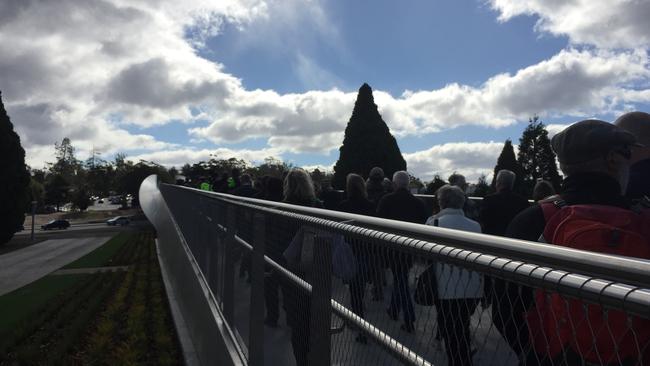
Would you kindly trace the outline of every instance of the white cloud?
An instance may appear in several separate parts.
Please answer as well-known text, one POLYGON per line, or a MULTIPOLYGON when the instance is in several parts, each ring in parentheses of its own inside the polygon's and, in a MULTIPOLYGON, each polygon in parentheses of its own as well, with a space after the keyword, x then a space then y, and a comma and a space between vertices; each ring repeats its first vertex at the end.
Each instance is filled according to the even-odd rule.
MULTIPOLYGON (((227 22, 241 28, 253 39, 261 29, 266 31, 264 41, 290 51, 294 42, 309 43, 301 28, 311 25, 330 47, 346 54, 339 36, 318 1, 293 1, 289 7, 276 0, 217 1, 201 0, 176 1, 170 0, 147 1, 143 0, 34 1, 6 0, 0 3, 0 86, 6 106, 27 148, 29 161, 36 165, 48 156, 43 152, 66 135, 84 152, 96 146, 107 152, 145 150, 152 160, 157 156, 177 166, 182 158, 205 157, 206 150, 195 150, 159 141, 151 135, 129 133, 123 125, 152 126, 178 120, 190 124, 197 119, 208 119, 210 123, 202 127, 188 127, 191 137, 221 145, 255 138, 267 139, 267 148, 248 152, 252 158, 270 151, 274 154, 312 152, 327 154, 339 146, 357 94, 336 89, 280 94, 273 90, 247 90, 237 77, 226 72, 221 64, 199 57, 197 50, 227 22)), ((451 84, 436 90, 407 91, 396 97, 378 89, 375 99, 392 132, 398 136, 416 135, 470 125, 498 128, 523 120, 535 113, 541 116, 585 116, 627 109, 634 103, 650 102, 650 90, 638 85, 650 85, 650 63, 646 50, 612 51, 569 48, 546 60, 511 74, 498 74, 477 86, 451 84)), ((536 13, 542 16, 539 27, 549 32, 569 34, 577 42, 587 42, 587 31, 561 28, 562 15, 546 17, 548 2, 494 0, 491 5, 500 12, 502 21, 520 14, 536 13)), ((297 70, 306 85, 327 89, 334 76, 305 55, 298 53, 297 70)), ((619 32, 615 21, 603 39, 635 35, 637 45, 647 44, 645 25, 632 22, 630 28, 619 32)), ((406 154, 425 177, 436 169, 448 171, 453 163, 471 164, 459 157, 449 160, 448 165, 423 166, 427 153, 406 154)), ((648 8, 640 2, 630 2, 630 8, 642 13, 648 8)), ((567 19, 575 18, 574 1, 568 1, 567 19)), ((485 165, 458 165, 464 167, 478 171, 485 165)), ((612 14, 630 15, 617 7, 612 14)), ((445 153, 458 151, 445 144, 445 153)), ((585 3, 583 9, 598 9, 585 3)), ((587 24, 584 29, 594 30, 587 24)))
POLYGON ((275 149, 262 149, 258 150, 218 148, 216 149, 194 149, 184 148, 182 149, 173 149, 135 155, 126 157, 127 159, 136 162, 141 160, 152 161, 168 167, 180 167, 187 163, 191 164, 203 161, 207 161, 213 158, 218 159, 226 159, 233 158, 242 159, 251 164, 259 164, 263 162, 265 158, 272 157, 277 158, 279 155, 279 151, 275 149))
POLYGON ((41 153, 65 136, 70 137, 81 152, 90 150, 93 145, 108 151, 167 148, 172 145, 158 141, 150 135, 128 133, 119 123, 132 122, 143 126, 164 123, 170 120, 192 120, 189 106, 201 104, 210 98, 216 106, 219 100, 241 86, 239 80, 221 71, 221 66, 197 56, 196 51, 184 37, 187 32, 199 37, 215 33, 221 21, 243 24, 263 15, 265 10, 264 1, 185 1, 181 3, 169 0, 147 1, 98 0, 80 2, 71 0, 43 1, 8 0, 0 2, 0 85, 6 107, 24 143, 30 164, 41 165, 48 155, 41 153))
MULTIPOLYGON (((634 93, 637 99, 643 99, 643 94, 628 89, 628 84, 640 80, 647 80, 650 76, 648 56, 642 52, 625 52, 593 51, 570 49, 561 52, 550 59, 523 69, 514 74, 498 74, 479 87, 454 84, 432 91, 407 92, 396 98, 382 91, 375 91, 374 95, 380 111, 394 134, 400 136, 415 135, 469 125, 503 127, 536 113, 542 116, 568 115, 579 116, 592 115, 595 111, 608 112, 619 108, 629 93, 634 93)), ((334 90, 281 95, 271 91, 252 91, 238 90, 233 97, 225 101, 222 110, 209 126, 189 130, 193 136, 219 143, 265 137, 271 146, 291 152, 311 151, 328 152, 339 146, 357 94, 334 90)))
POLYGON ((548 124, 550 125, 546 125, 546 129, 548 132, 548 137, 551 138, 558 133, 562 131, 566 128, 572 124, 548 124))
POLYGON ((488 0, 492 8, 500 13, 499 20, 506 21, 520 15, 536 15, 540 17, 535 27, 540 31, 558 35, 568 36, 571 41, 576 44, 589 44, 609 48, 647 48, 650 44, 650 2, 646 0, 488 0))
POLYGON ((462 142, 448 143, 435 146, 429 149, 412 153, 403 154, 406 161, 409 172, 410 173, 424 180, 431 180, 435 174, 439 174, 445 181, 452 173, 457 172, 464 175, 471 182, 476 182, 481 174, 491 175, 499 155, 504 145, 502 142, 491 142, 484 142, 470 143, 462 142))

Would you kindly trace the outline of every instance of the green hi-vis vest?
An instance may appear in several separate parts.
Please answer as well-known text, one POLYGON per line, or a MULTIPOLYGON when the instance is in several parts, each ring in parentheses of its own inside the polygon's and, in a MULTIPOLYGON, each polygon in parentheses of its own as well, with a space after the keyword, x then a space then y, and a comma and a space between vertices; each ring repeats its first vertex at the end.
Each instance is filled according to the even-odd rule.
POLYGON ((212 188, 210 184, 206 182, 204 182, 200 184, 200 189, 203 190, 208 191, 212 191, 212 188))

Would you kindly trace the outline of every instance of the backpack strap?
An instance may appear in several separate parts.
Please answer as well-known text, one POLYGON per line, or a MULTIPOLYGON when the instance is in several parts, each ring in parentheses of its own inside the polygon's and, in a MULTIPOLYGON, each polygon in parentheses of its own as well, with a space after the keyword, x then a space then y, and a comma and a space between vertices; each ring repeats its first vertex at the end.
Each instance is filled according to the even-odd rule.
POLYGON ((563 208, 569 205, 558 195, 556 195, 539 202, 540 206, 542 210, 545 222, 545 227, 543 232, 537 241, 544 243, 548 243, 548 240, 552 239, 549 235, 555 231, 554 227, 552 228, 548 226, 549 222, 550 222, 552 217, 556 214, 563 208))
POLYGON ((539 203, 544 215, 545 222, 549 222, 552 216, 553 216, 563 208, 569 205, 561 197, 557 196, 552 196, 545 200, 541 201, 539 203))

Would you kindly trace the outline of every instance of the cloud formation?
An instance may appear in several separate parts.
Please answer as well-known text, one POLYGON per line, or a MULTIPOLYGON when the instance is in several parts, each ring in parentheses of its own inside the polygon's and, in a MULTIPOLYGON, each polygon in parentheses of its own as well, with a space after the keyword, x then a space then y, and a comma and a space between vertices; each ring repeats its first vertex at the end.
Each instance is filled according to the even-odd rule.
MULTIPOLYGON (((318 1, 284 3, 271 0, 189 0, 181 2, 170 0, 101 0, 73 1, 7 0, 0 2, 0 87, 8 110, 26 148, 30 164, 40 166, 55 142, 69 136, 82 153, 96 147, 107 153, 135 151, 137 156, 179 166, 210 153, 161 141, 148 134, 128 132, 125 126, 148 127, 179 121, 188 124, 188 137, 216 144, 210 152, 238 154, 247 159, 258 160, 270 155, 307 152, 327 154, 339 147, 356 97, 356 91, 333 89, 281 94, 273 90, 247 90, 238 77, 225 71, 223 65, 198 55, 208 38, 217 36, 226 22, 251 33, 251 42, 260 29, 271 33, 269 45, 288 41, 272 34, 286 32, 301 37, 300 28, 311 24, 336 50, 340 37, 318 1), (227 145, 252 139, 265 139, 267 147, 257 150, 231 150, 227 145), (200 126, 192 125, 198 119, 209 123, 200 126)), ((545 60, 512 73, 497 74, 479 85, 450 84, 435 90, 406 91, 397 97, 377 89, 374 99, 393 133, 400 137, 435 132, 471 125, 500 128, 528 118, 533 112, 544 116, 568 116, 572 119, 627 109, 631 105, 650 101, 650 65, 647 48, 649 41, 647 1, 619 1, 619 7, 605 1, 497 0, 489 1, 503 22, 521 14, 539 15, 538 30, 568 36, 574 44, 591 44, 599 47, 570 47, 545 60)), ((406 155, 410 167, 427 180, 434 172, 449 173, 458 168, 468 169, 470 177, 490 170, 496 157, 493 150, 496 143, 453 143, 406 155)), ((328 89, 334 76, 303 54, 296 54, 296 67, 305 85, 328 89)))
POLYGON ((491 142, 467 143, 463 142, 449 143, 434 146, 429 149, 412 153, 403 154, 408 166, 409 173, 418 177, 424 180, 431 180, 435 174, 439 174, 445 181, 452 173, 457 172, 464 175, 468 181, 476 182, 479 176, 483 174, 487 176, 491 176, 493 168, 500 153, 503 148, 503 142, 491 142))
POLYGON ((539 19, 536 24, 537 30, 560 36, 567 36, 572 43, 593 45, 603 48, 647 48, 650 44, 650 23, 648 19, 650 15, 650 2, 642 0, 499 0, 489 0, 491 7, 499 12, 499 20, 506 21, 521 15, 537 15, 539 19))

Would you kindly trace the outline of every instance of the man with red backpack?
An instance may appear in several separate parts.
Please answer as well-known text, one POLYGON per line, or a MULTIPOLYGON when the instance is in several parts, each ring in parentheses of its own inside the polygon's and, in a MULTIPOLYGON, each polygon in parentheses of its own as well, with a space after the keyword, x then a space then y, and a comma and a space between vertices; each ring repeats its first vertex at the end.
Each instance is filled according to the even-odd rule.
MULTIPOLYGON (((561 194, 546 200, 523 211, 513 219, 507 230, 508 237, 541 242, 609 254, 650 259, 650 213, 647 209, 633 206, 624 196, 628 181, 631 161, 631 148, 638 145, 634 135, 612 124, 597 120, 584 120, 568 127, 553 137, 551 143, 560 163, 560 167, 565 176, 561 194)), ((557 294, 536 290, 526 314, 515 314, 528 329, 526 340, 534 350, 538 359, 549 361, 554 364, 613 364, 650 365, 648 350, 650 346, 650 322, 643 319, 630 319, 621 311, 610 310, 606 312, 598 305, 561 297, 557 294)))

